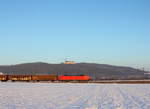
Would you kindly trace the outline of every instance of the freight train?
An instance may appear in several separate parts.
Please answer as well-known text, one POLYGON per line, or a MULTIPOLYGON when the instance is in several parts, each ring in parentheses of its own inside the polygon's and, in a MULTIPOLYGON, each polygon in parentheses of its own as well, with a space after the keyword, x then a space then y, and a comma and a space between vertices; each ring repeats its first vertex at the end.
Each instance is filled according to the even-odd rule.
POLYGON ((75 81, 80 82, 84 81, 88 81, 91 80, 91 77, 87 75, 6 75, 2 74, 4 75, 0 75, 0 81, 5 82, 5 81, 9 81, 9 80, 14 82, 15 81, 29 81, 27 82, 32 81, 53 81, 51 82, 56 81, 64 82, 75 81))

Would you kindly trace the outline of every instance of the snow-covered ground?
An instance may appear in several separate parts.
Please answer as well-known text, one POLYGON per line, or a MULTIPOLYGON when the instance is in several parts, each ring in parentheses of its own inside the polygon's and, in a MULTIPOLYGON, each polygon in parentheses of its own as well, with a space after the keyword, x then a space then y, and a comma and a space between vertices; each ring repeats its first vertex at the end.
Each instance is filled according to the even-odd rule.
POLYGON ((1 83, 0 81, 0 109, 150 109, 150 84, 140 84, 132 85, 134 84, 129 85, 111 84, 73 84, 69 83, 65 84, 61 83, 14 83, 6 82, 8 83, 1 83))

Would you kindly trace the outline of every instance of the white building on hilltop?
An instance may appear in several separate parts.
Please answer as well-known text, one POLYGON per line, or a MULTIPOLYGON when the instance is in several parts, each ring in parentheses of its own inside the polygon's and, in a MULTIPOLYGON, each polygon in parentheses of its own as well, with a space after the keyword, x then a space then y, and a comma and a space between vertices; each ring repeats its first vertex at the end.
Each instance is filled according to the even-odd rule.
POLYGON ((77 64, 73 61, 66 61, 62 64, 77 64))

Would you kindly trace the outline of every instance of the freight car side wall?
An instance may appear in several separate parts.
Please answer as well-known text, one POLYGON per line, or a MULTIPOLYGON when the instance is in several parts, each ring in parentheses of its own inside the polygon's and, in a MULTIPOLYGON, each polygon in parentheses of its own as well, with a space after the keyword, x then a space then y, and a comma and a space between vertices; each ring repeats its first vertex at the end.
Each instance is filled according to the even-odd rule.
POLYGON ((32 80, 32 76, 30 75, 9 75, 8 78, 8 80, 15 81, 31 81, 32 80))
POLYGON ((0 81, 7 81, 8 79, 7 75, 0 75, 0 81))
POLYGON ((32 75, 32 80, 35 81, 52 81, 57 80, 57 75, 32 75))

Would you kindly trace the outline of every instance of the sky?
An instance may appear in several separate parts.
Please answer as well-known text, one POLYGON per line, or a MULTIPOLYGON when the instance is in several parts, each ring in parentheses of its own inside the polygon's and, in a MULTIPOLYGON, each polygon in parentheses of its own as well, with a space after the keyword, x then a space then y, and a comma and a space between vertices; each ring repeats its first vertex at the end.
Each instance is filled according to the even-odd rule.
POLYGON ((85 62, 105 64, 109 64, 123 66, 129 66, 141 69, 143 66, 146 70, 150 70, 150 4, 150 0, 1 0, 0 3, 0 65, 9 65, 30 62, 38 62, 59 63, 65 60, 70 60, 78 62, 85 62))

